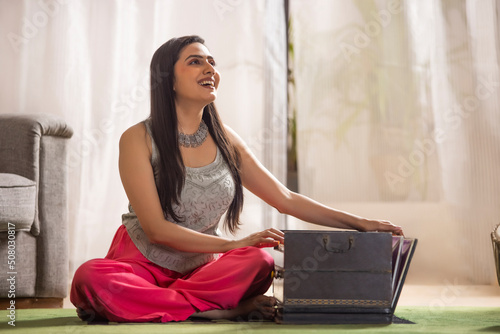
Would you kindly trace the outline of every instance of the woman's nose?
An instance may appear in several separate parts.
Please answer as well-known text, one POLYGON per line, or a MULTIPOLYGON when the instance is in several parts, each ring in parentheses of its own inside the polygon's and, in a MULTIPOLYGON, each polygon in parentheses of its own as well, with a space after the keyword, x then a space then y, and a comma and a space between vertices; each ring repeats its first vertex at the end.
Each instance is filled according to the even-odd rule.
POLYGON ((213 73, 211 74, 215 73, 215 67, 211 64, 207 62, 205 67, 205 71, 203 72, 208 73, 213 73))

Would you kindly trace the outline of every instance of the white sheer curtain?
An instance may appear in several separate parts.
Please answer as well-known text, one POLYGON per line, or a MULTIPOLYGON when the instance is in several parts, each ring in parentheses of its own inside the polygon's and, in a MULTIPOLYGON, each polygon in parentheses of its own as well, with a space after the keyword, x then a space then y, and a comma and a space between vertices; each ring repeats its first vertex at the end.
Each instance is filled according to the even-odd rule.
MULTIPOLYGON (((300 192, 334 206, 366 216, 390 219, 404 227, 408 236, 419 238, 419 245, 410 274, 411 282, 441 284, 489 284, 495 281, 493 260, 489 233, 500 220, 500 176, 498 166, 500 162, 499 65, 500 40, 499 21, 500 5, 494 0, 477 1, 459 0, 424 1, 418 0, 397 1, 391 0, 366 1, 291 0, 290 6, 293 31, 295 90, 297 119, 299 186, 300 192)), ((304 227, 299 221, 290 226, 304 227)))
MULTIPOLYGON (((364 216, 386 218, 404 226, 408 236, 419 238, 420 242, 409 280, 420 283, 487 283, 495 281, 489 233, 499 219, 500 177, 496 170, 500 159, 499 116, 499 6, 495 0, 474 1, 458 0, 438 1, 290 0, 293 35, 294 98, 296 102, 298 134, 299 191, 323 202, 364 216)), ((201 35, 217 60, 223 77, 217 103, 223 120, 240 133, 260 159, 283 181, 285 177, 285 61, 286 53, 283 2, 274 0, 167 1, 157 0, 102 1, 98 0, 0 0, 0 113, 28 113, 47 112, 63 116, 74 129, 69 158, 70 175, 71 271, 84 261, 105 254, 127 204, 117 170, 118 137, 127 128, 149 114, 148 69, 153 51, 169 38, 189 34, 201 35)), ((283 227, 278 214, 247 193, 241 234, 269 226, 283 227)), ((290 221, 289 228, 305 228, 301 222, 290 221)))
MULTIPOLYGON (((285 27, 282 1, 263 0, 215 1, 194 0, 184 1, 143 0, 112 1, 92 0, 0 0, 0 48, 2 52, 0 66, 0 113, 50 113, 62 116, 76 131, 71 143, 69 160, 70 174, 71 272, 84 261, 105 255, 116 229, 121 223, 121 214, 127 210, 127 200, 120 181, 117 166, 119 136, 125 129, 147 117, 149 113, 149 65, 153 52, 163 43, 172 37, 191 34, 202 36, 218 63, 222 78, 217 103, 222 119, 241 135, 275 175, 284 180, 284 165, 265 157, 285 156, 285 123, 270 127, 268 120, 286 114, 286 91, 285 72, 286 64, 285 27), (268 145, 270 137, 274 145, 268 145)), ((263 210, 262 202, 248 193, 242 219, 245 225, 242 234, 269 226, 275 221, 274 214, 263 210)))

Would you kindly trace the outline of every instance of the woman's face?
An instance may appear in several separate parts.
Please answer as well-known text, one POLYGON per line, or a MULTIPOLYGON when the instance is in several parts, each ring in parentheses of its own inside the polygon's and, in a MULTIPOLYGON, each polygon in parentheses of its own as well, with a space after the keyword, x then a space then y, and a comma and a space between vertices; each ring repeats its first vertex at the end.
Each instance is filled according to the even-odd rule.
POLYGON ((215 61, 206 47, 200 43, 192 43, 185 47, 180 53, 179 58, 174 66, 174 90, 176 94, 176 103, 200 103, 204 106, 214 101, 217 96, 217 90, 220 79, 220 75, 215 68, 215 61))

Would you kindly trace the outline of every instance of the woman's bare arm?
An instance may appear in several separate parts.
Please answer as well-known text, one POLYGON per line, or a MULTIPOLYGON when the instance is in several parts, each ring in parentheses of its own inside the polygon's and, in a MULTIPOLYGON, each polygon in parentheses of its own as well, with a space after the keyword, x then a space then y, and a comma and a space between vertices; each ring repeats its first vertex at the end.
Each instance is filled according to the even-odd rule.
POLYGON ((242 158, 241 169, 241 176, 243 185, 249 190, 270 205, 276 208, 280 213, 287 214, 308 222, 328 227, 352 229, 363 231, 386 231, 395 234, 403 234, 401 227, 396 226, 385 220, 375 220, 367 219, 345 212, 333 209, 305 196, 291 191, 280 182, 259 162, 239 136, 227 126, 226 128, 231 138, 238 148, 242 158))

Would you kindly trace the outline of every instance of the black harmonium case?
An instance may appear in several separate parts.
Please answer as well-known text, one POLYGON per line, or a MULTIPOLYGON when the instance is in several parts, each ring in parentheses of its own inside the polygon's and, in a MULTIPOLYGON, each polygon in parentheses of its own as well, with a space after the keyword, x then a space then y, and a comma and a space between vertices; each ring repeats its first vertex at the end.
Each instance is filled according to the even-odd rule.
POLYGON ((275 321, 279 323, 305 324, 392 324, 394 312, 418 240, 395 236, 389 233, 377 232, 285 230, 284 244, 274 248, 275 269, 273 284, 273 294, 278 303, 275 321))

